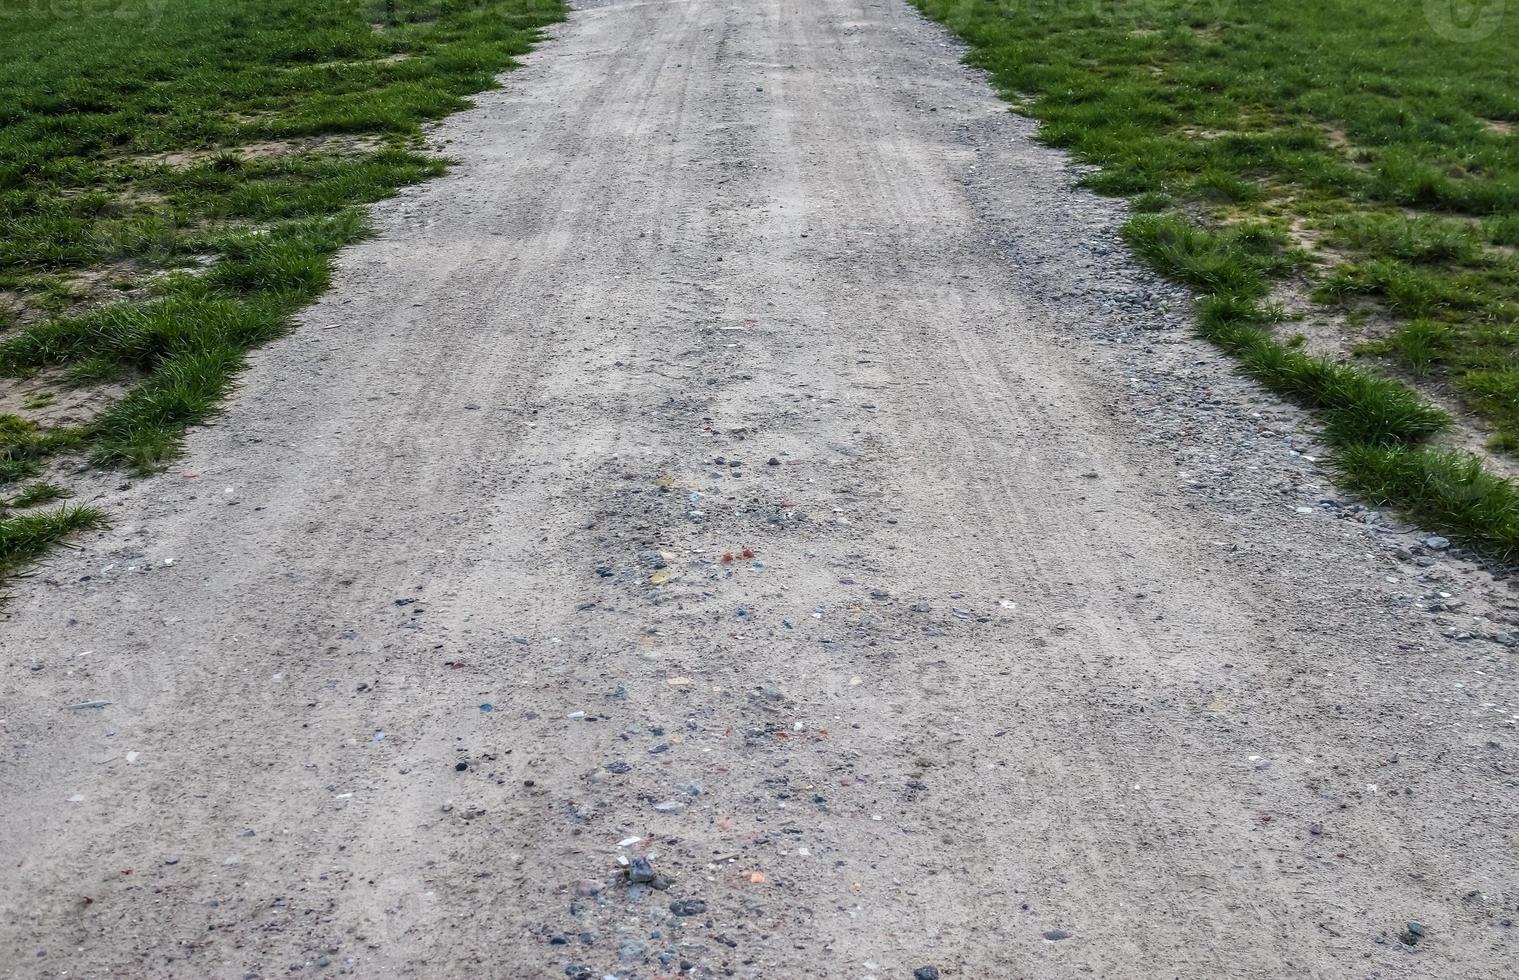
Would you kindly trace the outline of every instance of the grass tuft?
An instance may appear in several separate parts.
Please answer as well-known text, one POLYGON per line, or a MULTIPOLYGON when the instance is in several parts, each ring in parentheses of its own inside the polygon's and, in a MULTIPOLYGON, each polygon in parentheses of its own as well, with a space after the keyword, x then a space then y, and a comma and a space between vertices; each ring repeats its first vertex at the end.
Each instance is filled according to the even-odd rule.
POLYGON ((107 526, 106 516, 97 509, 86 507, 65 507, 50 512, 0 518, 0 578, 11 576, 40 557, 52 546, 72 535, 107 526))
POLYGON ((63 488, 51 483, 39 482, 25 488, 4 505, 16 509, 24 509, 37 506, 67 498, 71 494, 63 488))
POLYGON ((124 465, 146 471, 171 459, 177 448, 177 437, 186 427, 206 422, 215 415, 219 401, 231 385, 245 358, 241 348, 226 343, 207 348, 183 352, 161 363, 151 376, 95 421, 91 455, 95 464, 124 465))
POLYGON ((1311 355, 1263 337, 1241 354, 1243 372, 1272 389, 1319 411, 1331 443, 1338 446, 1351 445, 1385 446, 1419 442, 1450 427, 1451 419, 1444 412, 1426 403, 1408 387, 1358 368, 1311 355))
POLYGON ((1251 298, 1265 296, 1270 279, 1290 272, 1296 264, 1286 249, 1286 237, 1268 224, 1247 224, 1220 230, 1206 230, 1180 214, 1140 214, 1131 219, 1124 228, 1124 236, 1137 253, 1149 259, 1171 277, 1212 294, 1251 298))
POLYGON ((1503 561, 1519 558, 1519 491, 1512 483, 1485 470, 1480 460, 1469 454, 1408 447, 1353 445, 1340 449, 1333 462, 1345 484, 1376 505, 1394 506, 1424 526, 1455 531, 1503 561))
POLYGON ((1453 326, 1435 320, 1414 320, 1402 326, 1384 342, 1383 347, 1387 352, 1395 354, 1416 376, 1426 374, 1436 365, 1448 359, 1458 347, 1453 326))
POLYGON ((28 419, 12 414, 0 414, 0 485, 34 476, 39 472, 42 461, 59 451, 76 447, 84 438, 81 430, 64 428, 44 429, 28 419))

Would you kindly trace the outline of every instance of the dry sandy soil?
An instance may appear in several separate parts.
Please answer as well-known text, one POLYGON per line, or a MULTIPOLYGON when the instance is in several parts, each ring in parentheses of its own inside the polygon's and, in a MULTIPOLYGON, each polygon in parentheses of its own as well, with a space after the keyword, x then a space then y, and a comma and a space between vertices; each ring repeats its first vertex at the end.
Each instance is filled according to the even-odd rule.
POLYGON ((1519 971, 1513 607, 1502 579, 1333 493, 1304 419, 1260 395, 1186 332, 1187 301, 1132 263, 1115 243, 1120 205, 1070 189, 1077 174, 959 62, 960 49, 898 0, 585 2, 506 84, 434 134, 460 166, 376 210, 381 236, 345 253, 338 285, 291 337, 262 351, 219 425, 195 432, 181 466, 128 488, 98 487, 118 523, 16 585, 0 631, 0 964, 14 977, 881 977, 1512 977, 1519 971))

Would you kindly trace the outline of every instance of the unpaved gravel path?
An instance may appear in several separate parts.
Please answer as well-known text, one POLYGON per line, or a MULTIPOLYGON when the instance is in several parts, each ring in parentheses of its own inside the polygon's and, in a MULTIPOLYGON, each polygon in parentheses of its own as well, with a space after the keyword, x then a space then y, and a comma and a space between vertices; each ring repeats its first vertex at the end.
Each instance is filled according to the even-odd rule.
POLYGON ((960 50, 898 0, 708 0, 586 4, 500 90, 438 131, 458 169, 377 209, 380 237, 345 253, 338 286, 292 337, 261 352, 221 425, 196 432, 182 467, 109 496, 120 523, 18 585, 3 628, 0 962, 15 976, 661 977, 909 977, 922 966, 949 977, 1510 977, 1517 971, 1513 652, 1494 640, 1508 601, 1484 574, 1445 553, 1395 556, 1413 537, 1332 498, 1299 417, 1261 397, 1186 332, 1184 303, 1115 247, 1118 204, 1070 190, 1074 174, 958 62, 960 50), (1453 618, 1420 598, 1439 582, 1484 594, 1453 618), (652 855, 661 888, 623 882, 617 857, 652 855))

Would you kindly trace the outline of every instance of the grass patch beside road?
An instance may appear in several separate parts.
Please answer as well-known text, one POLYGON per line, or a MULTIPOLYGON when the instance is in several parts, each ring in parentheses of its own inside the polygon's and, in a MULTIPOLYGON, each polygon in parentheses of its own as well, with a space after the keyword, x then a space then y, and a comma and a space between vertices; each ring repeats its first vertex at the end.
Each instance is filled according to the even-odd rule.
MULTIPOLYGON (((540 28, 563 17, 563 0, 84 0, 66 5, 0 0, 0 373, 39 381, 46 390, 0 416, 0 490, 39 473, 58 453, 83 452, 96 464, 151 470, 175 455, 184 430, 213 416, 250 349, 284 332, 291 314, 327 287, 333 253, 367 232, 361 207, 444 170, 442 161, 420 152, 420 123, 460 109, 532 45, 540 28), (50 410, 56 391, 109 383, 125 393, 90 418, 66 418, 50 410)), ((35 544, 91 524, 77 508, 46 515, 0 516, 0 571, 39 551, 35 544)))
POLYGON ((0 579, 6 578, 20 570, 70 535, 104 526, 106 519, 102 512, 95 508, 66 506, 49 512, 23 515, 6 515, 0 519, 0 579))
POLYGON ((1124 231, 1132 247, 1166 274, 1199 291, 1200 332, 1240 358, 1244 372, 1321 413, 1342 479, 1356 491, 1506 559, 1519 556, 1519 490, 1470 457, 1430 443, 1454 421, 1415 392, 1457 405, 1486 434, 1491 452, 1519 455, 1519 58, 1519 13, 1505 13, 1500 2, 1384 4, 1366 0, 1155 0, 1069 4, 1048 0, 912 0, 972 45, 971 63, 987 69, 1004 97, 1041 122, 1041 138, 1098 167, 1083 183, 1099 192, 1132 197, 1135 213, 1124 231), (1331 324, 1334 342, 1294 330, 1294 320, 1331 324))

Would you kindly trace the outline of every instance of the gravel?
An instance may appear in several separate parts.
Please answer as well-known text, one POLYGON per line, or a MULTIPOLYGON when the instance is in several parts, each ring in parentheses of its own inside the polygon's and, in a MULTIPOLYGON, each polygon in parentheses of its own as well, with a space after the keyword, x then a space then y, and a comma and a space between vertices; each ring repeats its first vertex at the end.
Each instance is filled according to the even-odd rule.
POLYGON ((649 976, 1041 976, 1403 976, 1503 976, 1512 973, 1514 697, 1515 612, 1505 575, 1336 490, 1308 417, 1267 397, 1188 331, 1189 299, 1128 258, 1117 237, 1122 206, 1071 188, 1079 176, 960 61, 963 50, 897 0, 609 2, 585 3, 524 68, 431 134, 458 167, 373 209, 378 236, 343 253, 334 290, 304 318, 334 329, 298 331, 258 353, 221 419, 191 436, 185 467, 102 495, 117 522, 13 585, 5 622, 0 829, 0 955, 24 975, 271 975, 319 958, 358 976, 649 976), (621 860, 659 870, 648 883, 612 873, 621 860), (1424 930, 1415 950, 1396 939, 1415 920, 1424 930))

